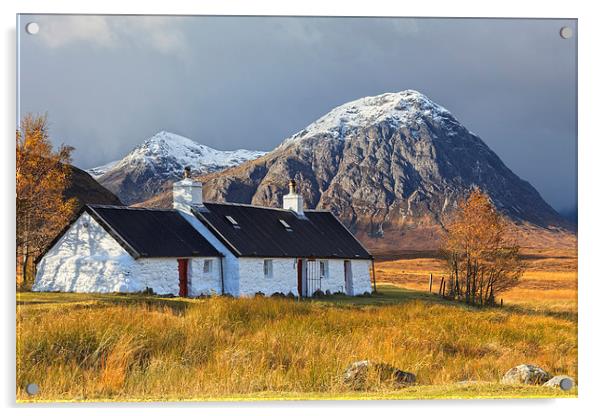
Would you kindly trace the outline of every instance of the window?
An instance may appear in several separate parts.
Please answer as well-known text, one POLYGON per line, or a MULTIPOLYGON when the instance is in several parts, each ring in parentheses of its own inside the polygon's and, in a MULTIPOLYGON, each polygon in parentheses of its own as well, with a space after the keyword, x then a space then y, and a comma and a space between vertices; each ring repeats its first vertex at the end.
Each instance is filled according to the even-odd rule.
POLYGON ((238 223, 233 217, 228 215, 229 216, 225 216, 225 217, 232 226, 237 229, 240 229, 240 225, 238 223))
POLYGON ((212 268, 213 262, 212 260, 204 260, 203 267, 203 272, 204 274, 208 274, 212 272, 212 268))
POLYGON ((264 270, 264 277, 267 278, 271 278, 273 274, 273 261, 270 259, 264 259, 264 264, 263 262, 264 270))
POLYGON ((323 279, 328 277, 328 264, 327 260, 320 260, 319 262, 320 278, 323 279))
POLYGON ((279 221, 284 227, 287 231, 291 232, 293 231, 289 224, 284 220, 283 219, 279 219, 279 221))

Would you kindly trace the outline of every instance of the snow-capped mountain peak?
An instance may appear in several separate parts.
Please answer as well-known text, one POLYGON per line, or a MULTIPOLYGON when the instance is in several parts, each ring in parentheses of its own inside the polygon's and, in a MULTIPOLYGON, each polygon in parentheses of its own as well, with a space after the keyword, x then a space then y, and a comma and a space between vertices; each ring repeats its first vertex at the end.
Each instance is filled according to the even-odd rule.
POLYGON ((183 167, 190 166, 193 172, 202 173, 236 165, 261 156, 266 152, 246 150, 222 151, 203 145, 183 136, 165 131, 161 131, 145 141, 134 149, 112 168, 118 168, 132 164, 152 164, 162 163, 168 160, 172 160, 174 169, 179 169, 180 174, 183 167))
POLYGON ((134 203, 160 192, 166 183, 180 178, 185 167, 189 166, 194 174, 201 174, 219 171, 262 156, 266 152, 241 149, 230 151, 217 150, 180 135, 165 131, 160 131, 137 146, 122 159, 88 170, 99 182, 119 196, 125 203, 134 203))
POLYGON ((351 132, 360 127, 365 127, 387 121, 395 127, 402 125, 410 126, 422 124, 425 119, 432 121, 440 121, 444 119, 456 121, 448 110, 432 101, 422 93, 411 90, 397 92, 365 97, 346 103, 335 108, 285 141, 282 145, 287 145, 295 141, 318 135, 324 135, 336 138, 343 139, 351 132))

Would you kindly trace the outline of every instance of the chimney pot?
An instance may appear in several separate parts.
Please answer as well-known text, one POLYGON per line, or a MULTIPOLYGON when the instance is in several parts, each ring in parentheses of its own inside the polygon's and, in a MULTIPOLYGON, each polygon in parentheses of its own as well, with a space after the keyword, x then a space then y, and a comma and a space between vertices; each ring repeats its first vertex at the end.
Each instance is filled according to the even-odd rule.
POLYGON ((296 194, 296 181, 293 179, 292 178, 289 182, 289 194, 296 194))

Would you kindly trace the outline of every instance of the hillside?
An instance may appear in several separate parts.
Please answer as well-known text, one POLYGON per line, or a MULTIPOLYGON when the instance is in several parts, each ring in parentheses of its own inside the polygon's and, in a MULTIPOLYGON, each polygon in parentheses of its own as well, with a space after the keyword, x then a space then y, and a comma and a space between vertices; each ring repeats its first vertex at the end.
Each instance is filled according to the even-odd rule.
POLYGON ((121 200, 112 193, 101 185, 88 173, 74 166, 70 166, 71 171, 68 185, 63 194, 65 199, 71 198, 75 198, 78 204, 78 208, 86 204, 121 205, 122 205, 121 200))

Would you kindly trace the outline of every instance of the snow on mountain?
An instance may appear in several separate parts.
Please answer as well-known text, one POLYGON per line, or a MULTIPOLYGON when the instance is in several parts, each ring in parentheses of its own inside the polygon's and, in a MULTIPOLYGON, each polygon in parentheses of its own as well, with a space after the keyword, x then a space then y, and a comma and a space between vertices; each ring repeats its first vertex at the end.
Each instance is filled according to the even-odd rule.
POLYGON ((413 135, 417 136, 419 128, 427 121, 440 124, 444 121, 457 123, 449 111, 442 106, 437 104, 421 93, 413 90, 406 90, 399 92, 381 94, 383 95, 365 97, 349 102, 335 108, 305 128, 284 141, 280 147, 285 147, 291 143, 309 137, 321 135, 343 140, 358 129, 384 122, 395 129, 403 125, 412 129, 413 135))
POLYGON ((161 131, 137 146, 122 159, 88 170, 100 183, 118 195, 122 201, 129 204, 142 201, 162 191, 166 184, 180 178, 185 167, 189 166, 194 174, 202 174, 220 171, 225 169, 262 156, 266 152, 247 150, 243 149, 230 151, 222 151, 203 145, 183 136, 165 131, 161 131))
POLYGON ((117 161, 113 161, 108 163, 101 166, 100 166, 86 170, 94 179, 97 179, 111 169, 118 163, 120 162, 118 159, 117 161))

